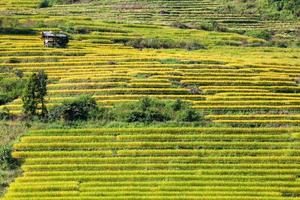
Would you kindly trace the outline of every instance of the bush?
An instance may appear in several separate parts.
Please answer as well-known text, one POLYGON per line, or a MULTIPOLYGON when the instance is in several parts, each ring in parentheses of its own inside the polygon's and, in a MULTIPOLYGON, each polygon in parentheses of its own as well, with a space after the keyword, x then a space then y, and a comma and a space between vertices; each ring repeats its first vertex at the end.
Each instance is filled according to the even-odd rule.
POLYGON ((215 31, 224 32, 229 31, 226 28, 221 26, 218 22, 214 21, 206 21, 202 23, 201 23, 198 29, 200 29, 208 31, 215 31))
POLYGON ((288 47, 288 43, 285 41, 277 41, 276 44, 278 47, 283 48, 287 48, 288 47))
POLYGON ((169 113, 166 108, 166 104, 163 102, 156 100, 158 99, 153 99, 147 97, 142 99, 138 102, 121 104, 117 105, 113 108, 111 112, 115 116, 115 120, 120 121, 131 123, 134 122, 142 122, 146 123, 159 122, 164 122, 170 119, 169 113))
POLYGON ((51 0, 53 3, 58 4, 70 4, 84 2, 88 2, 88 0, 51 0))
POLYGON ((11 57, 13 58, 9 58, 7 61, 7 63, 21 63, 21 60, 19 58, 11 57))
POLYGON ((4 110, 0 110, 0 120, 8 120, 12 118, 12 115, 11 115, 9 110, 6 108, 2 109, 4 110))
POLYGON ((22 91, 24 86, 25 80, 21 78, 19 73, 15 73, 12 69, 12 71, 8 71, 0 75, 0 105, 2 105, 12 101, 17 98, 22 94, 22 91))
POLYGON ((130 123, 135 122, 140 122, 148 124, 148 123, 159 122, 173 121, 184 122, 193 122, 201 120, 201 114, 197 111, 192 108, 186 103, 180 100, 172 101, 162 101, 157 99, 146 97, 137 102, 116 105, 111 111, 114 116, 114 120, 124 122, 130 123))
POLYGON ((125 45, 131 46, 138 49, 150 48, 159 49, 160 49, 181 48, 189 50, 193 50, 206 49, 206 47, 197 41, 175 41, 170 39, 150 38, 141 38, 137 39, 133 39, 126 42, 125 41, 125 45))
POLYGON ((298 16, 299 18, 300 12, 300 1, 298 0, 266 0, 268 1, 263 1, 260 6, 261 6, 262 14, 266 17, 273 19, 289 20, 293 19, 297 19, 298 16))
POLYGON ((141 49, 145 48, 149 48, 160 49, 172 48, 174 45, 171 40, 163 40, 156 38, 141 38, 137 39, 129 40, 126 44, 135 48, 141 49))
POLYGON ((199 43, 195 41, 191 41, 193 42, 182 43, 181 46, 182 47, 190 51, 194 50, 205 49, 206 49, 206 47, 199 43))
POLYGON ((174 22, 170 25, 173 27, 183 29, 191 29, 191 27, 183 23, 177 21, 175 22, 174 22))
POLYGON ((179 121, 188 122, 194 122, 202 120, 200 119, 202 118, 200 113, 193 109, 187 109, 183 111, 180 116, 179 121))
POLYGON ((50 0, 43 0, 39 3, 38 8, 46 8, 51 6, 50 2, 48 1, 50 0))
POLYGON ((8 146, 3 146, 1 147, 0 148, 0 167, 2 170, 9 169, 14 169, 18 167, 19 165, 19 163, 17 159, 13 158, 11 152, 12 154, 12 147, 8 146))
POLYGON ((269 40, 272 38, 272 34, 271 31, 267 30, 250 30, 252 31, 247 31, 245 34, 249 36, 250 36, 262 39, 269 40))
POLYGON ((173 111, 178 111, 182 109, 182 107, 183 109, 185 105, 184 104, 182 100, 177 99, 172 105, 171 103, 171 109, 172 107, 173 111))
POLYGON ((38 8, 45 8, 53 6, 55 4, 71 4, 80 2, 80 0, 43 0, 39 3, 38 8))
POLYGON ((72 121, 81 120, 87 120, 97 115, 95 114, 100 111, 97 106, 95 99, 90 96, 81 96, 73 100, 65 101, 61 105, 56 107, 51 110, 50 109, 49 119, 53 121, 54 120, 72 121))
POLYGON ((67 122, 77 121, 96 120, 104 124, 109 122, 111 123, 115 122, 130 123, 142 123, 149 124, 155 122, 165 122, 169 121, 178 122, 203 122, 203 114, 194 109, 187 103, 181 100, 171 101, 164 101, 153 98, 146 97, 136 102, 115 104, 113 108, 105 108, 97 107, 96 101, 91 96, 81 96, 81 97, 71 100, 63 102, 62 105, 56 107, 50 110, 49 117, 50 121, 61 120, 67 122))

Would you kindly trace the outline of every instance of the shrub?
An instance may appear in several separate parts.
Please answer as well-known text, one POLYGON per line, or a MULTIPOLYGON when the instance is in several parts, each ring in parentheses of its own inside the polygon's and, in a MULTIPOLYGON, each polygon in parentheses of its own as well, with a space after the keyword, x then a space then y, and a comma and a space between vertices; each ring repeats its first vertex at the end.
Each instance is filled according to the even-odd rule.
POLYGON ((115 117, 114 120, 119 121, 130 123, 134 122, 138 122, 147 123, 172 121, 185 122, 193 122, 201 120, 201 114, 197 111, 192 108, 186 103, 180 100, 172 101, 162 101, 157 99, 146 97, 137 102, 116 105, 111 111, 115 117))
POLYGON ((138 49, 150 48, 159 49, 160 49, 181 48, 189 50, 193 50, 206 49, 204 45, 203 45, 197 41, 177 41, 170 39, 150 38, 140 38, 138 39, 133 39, 126 42, 125 41, 125 45, 131 46, 138 49))
POLYGON ((177 21, 175 22, 174 22, 170 25, 173 27, 183 29, 190 29, 191 27, 183 23, 177 21))
POLYGON ((221 26, 218 22, 214 21, 206 21, 202 23, 201 23, 198 29, 200 29, 208 31, 215 31, 224 32, 229 31, 226 28, 221 26))
POLYGON ((276 44, 278 47, 283 48, 287 48, 288 47, 288 43, 285 41, 277 41, 276 44))
POLYGON ((247 31, 245 34, 249 36, 250 36, 262 39, 269 40, 272 38, 272 34, 271 31, 267 30, 250 30, 252 31, 247 31))
POLYGON ((7 63, 19 63, 22 61, 18 58, 12 57, 11 59, 10 57, 7 61, 7 63))
POLYGON ((50 0, 43 0, 39 3, 38 8, 46 8, 51 6, 50 2, 48 1, 50 0))
POLYGON ((194 41, 190 41, 192 42, 182 43, 181 46, 182 47, 186 49, 191 51, 192 50, 206 49, 206 47, 198 42, 194 41))
POLYGON ((91 32, 92 30, 91 31, 89 27, 81 26, 73 26, 75 27, 71 28, 73 33, 82 34, 87 34, 91 32))
POLYGON ((279 19, 286 20, 297 19, 298 16, 299 18, 300 10, 300 1, 296 0, 265 0, 267 1, 262 1, 260 5, 262 13, 265 17, 273 19, 279 19))
POLYGON ((170 40, 163 40, 156 38, 141 38, 137 39, 129 40, 126 44, 135 48, 141 49, 146 48, 162 49, 167 48, 172 48, 174 46, 171 42, 170 40))
POLYGON ((171 105, 171 109, 172 107, 173 111, 179 111, 180 110, 185 106, 182 100, 178 99, 172 104, 171 105))
POLYGON ((78 120, 87 120, 91 118, 97 114, 94 114, 100 111, 97 106, 95 99, 90 96, 81 96, 73 100, 64 101, 61 105, 56 107, 51 110, 50 109, 49 119, 52 120, 75 121, 78 120))
POLYGON ((11 116, 9 109, 5 108, 2 110, 0 110, 0 120, 8 120, 12 118, 12 114, 11 116))
POLYGON ((166 105, 165 103, 156 99, 154 99, 146 97, 142 99, 138 102, 121 104, 117 105, 112 111, 114 116, 115 116, 115 120, 117 120, 130 123, 135 122, 142 122, 146 123, 157 122, 162 122, 166 121, 170 119, 169 114, 167 110, 166 105))
POLYGON ((295 46, 298 48, 300 48, 300 40, 295 42, 295 46))
POLYGON ((111 123, 115 122, 136 123, 143 123, 147 124, 155 122, 164 122, 168 121, 179 122, 194 122, 202 120, 203 118, 202 114, 195 109, 191 108, 189 104, 181 100, 171 101, 164 101, 153 98, 146 97, 136 102, 132 102, 115 104, 113 108, 107 108, 97 107, 95 99, 90 96, 81 96, 75 99, 63 102, 60 106, 55 107, 50 110, 49 115, 49 120, 53 121, 60 120, 67 122, 92 120, 97 120, 105 123, 109 122, 111 123))
POLYGON ((16 169, 14 168, 18 167, 19 163, 17 159, 13 158, 11 152, 12 154, 12 147, 8 146, 3 146, 1 147, 0 148, 0 167, 2 170, 7 169, 16 169))
POLYGON ((129 122, 145 122, 146 120, 146 114, 142 111, 135 110, 128 112, 124 117, 124 121, 129 122))
POLYGON ((7 69, 7 71, 1 75, 0 76, 0 105, 2 105, 12 101, 17 98, 22 94, 22 92, 24 85, 24 79, 22 79, 21 72, 15 72, 11 69, 7 69))
POLYGON ((84 2, 89 2, 89 0, 52 0, 53 3, 58 4, 70 4, 84 2))
MULTIPOLYGON (((55 4, 71 4, 81 2, 81 0, 41 0, 41 1, 38 6, 38 8, 45 8, 53 6, 55 4)), ((86 3, 86 0, 85 1, 86 3)))
POLYGON ((187 109, 183 111, 180 116, 179 121, 190 122, 200 121, 201 119, 202 118, 200 113, 193 109, 187 109))

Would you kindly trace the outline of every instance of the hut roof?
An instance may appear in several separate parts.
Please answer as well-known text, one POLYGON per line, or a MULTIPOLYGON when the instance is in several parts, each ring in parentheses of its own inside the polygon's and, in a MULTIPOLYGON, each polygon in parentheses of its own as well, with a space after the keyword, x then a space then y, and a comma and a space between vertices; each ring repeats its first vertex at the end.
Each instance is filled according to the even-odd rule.
POLYGON ((67 35, 59 33, 54 33, 50 31, 46 31, 48 32, 42 32, 42 36, 45 37, 56 37, 63 38, 67 38, 67 35))

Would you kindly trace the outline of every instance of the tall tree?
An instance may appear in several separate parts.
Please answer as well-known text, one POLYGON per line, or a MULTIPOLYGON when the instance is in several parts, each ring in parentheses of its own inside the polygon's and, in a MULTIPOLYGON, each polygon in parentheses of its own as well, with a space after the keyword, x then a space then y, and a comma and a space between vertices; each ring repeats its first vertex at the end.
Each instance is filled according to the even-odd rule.
POLYGON ((43 71, 39 71, 39 73, 37 74, 38 82, 37 88, 38 86, 37 94, 38 102, 41 106, 41 117, 43 118, 47 117, 48 113, 45 102, 45 97, 47 94, 47 85, 48 77, 46 73, 42 70, 43 71))
POLYGON ((45 97, 47 94, 47 82, 48 78, 44 71, 43 72, 42 70, 37 73, 33 73, 29 78, 25 87, 23 97, 22 96, 24 115, 25 113, 26 117, 31 118, 35 116, 39 116, 40 118, 45 119, 45 117, 47 117, 48 112, 46 106, 45 97))
POLYGON ((33 73, 29 78, 24 89, 24 93, 22 98, 23 104, 23 108, 25 116, 31 118, 36 115, 38 102, 37 100, 36 93, 36 88, 37 82, 38 82, 36 73, 33 73))

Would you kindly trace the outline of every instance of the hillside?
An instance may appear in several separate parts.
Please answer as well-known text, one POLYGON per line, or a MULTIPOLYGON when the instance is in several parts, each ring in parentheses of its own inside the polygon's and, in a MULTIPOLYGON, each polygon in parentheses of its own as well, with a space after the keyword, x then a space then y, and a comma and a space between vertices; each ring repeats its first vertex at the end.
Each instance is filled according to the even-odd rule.
POLYGON ((297 175, 300 171, 298 162, 299 158, 299 134, 295 133, 300 129, 280 129, 276 128, 254 129, 210 128, 164 128, 162 129, 105 129, 61 130, 34 131, 23 137, 20 143, 15 146, 16 150, 14 156, 27 159, 22 167, 24 174, 11 185, 5 200, 41 199, 45 200, 60 199, 170 199, 299 199, 299 179, 297 175))
POLYGON ((300 17, 300 2, 296 0, 260 0, 262 1, 254 0, 247 0, 243 1, 237 0, 232 1, 228 0, 227 0, 218 1, 226 4, 221 7, 223 7, 223 11, 233 12, 244 13, 253 13, 251 14, 257 13, 262 17, 260 18, 279 20, 294 20, 300 17))
POLYGON ((117 0, 70 1, 36 0, 2 0, 0 4, 0 120, 0 184, 0 195, 3 191, 3 200, 152 199, 202 199, 293 200, 300 199, 299 127, 300 117, 300 26, 298 1, 294 1, 162 0, 121 1, 117 0), (48 119, 28 118, 24 115, 24 92, 33 73, 42 71, 47 74, 47 95, 45 99, 49 114, 48 119), (65 116, 52 117, 62 109, 76 113, 78 108, 72 108, 82 95, 89 95, 98 107, 94 118, 87 118, 81 121, 68 121, 65 116), (70 42, 66 48, 46 48, 41 37, 41 31, 63 32, 69 36, 70 42))

